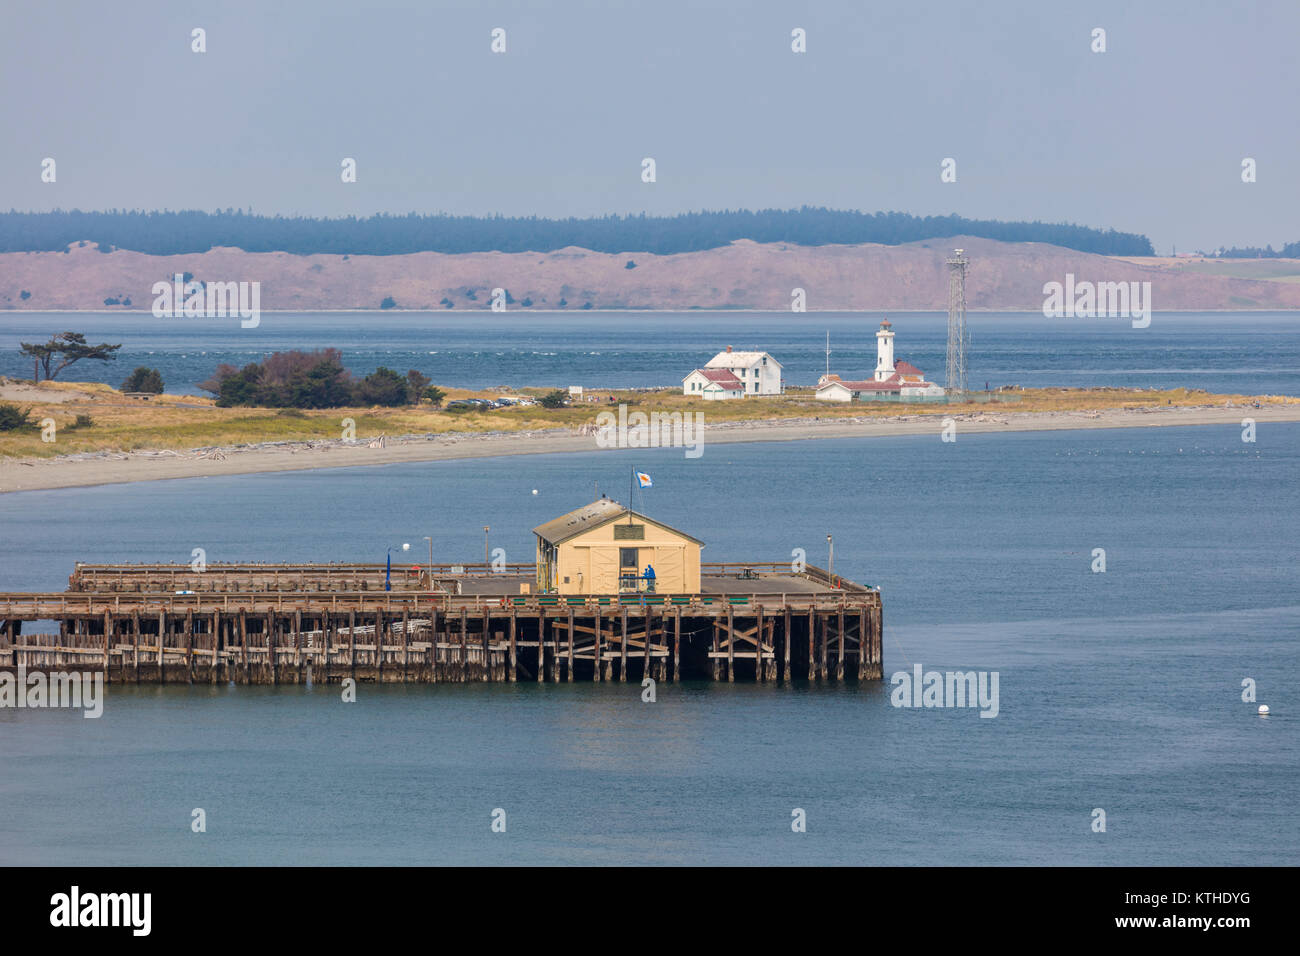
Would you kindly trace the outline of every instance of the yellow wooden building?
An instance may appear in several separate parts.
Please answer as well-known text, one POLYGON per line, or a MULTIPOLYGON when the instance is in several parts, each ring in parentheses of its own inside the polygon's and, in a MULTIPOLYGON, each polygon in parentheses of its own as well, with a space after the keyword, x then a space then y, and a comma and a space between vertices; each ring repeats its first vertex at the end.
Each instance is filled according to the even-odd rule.
POLYGON ((664 593, 698 593, 700 589, 700 553, 704 543, 693 537, 604 497, 533 529, 537 537, 537 585, 539 592, 578 595, 653 590, 664 593), (647 566, 654 567, 653 584, 645 575, 647 566))

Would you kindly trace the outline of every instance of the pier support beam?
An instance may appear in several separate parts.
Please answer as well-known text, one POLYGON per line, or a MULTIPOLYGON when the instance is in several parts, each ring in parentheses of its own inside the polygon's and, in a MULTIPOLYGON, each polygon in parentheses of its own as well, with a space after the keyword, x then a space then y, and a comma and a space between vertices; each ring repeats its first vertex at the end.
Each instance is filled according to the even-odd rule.
POLYGON ((783 670, 780 678, 787 681, 791 680, 791 612, 788 606, 783 608, 783 628, 782 632, 783 650, 783 670))
POLYGON ((672 667, 672 682, 677 682, 681 681, 680 668, 681 622, 681 607, 676 607, 674 617, 674 627, 672 667))
POLYGON ((844 628, 845 620, 844 611, 842 607, 838 610, 837 631, 837 643, 836 680, 843 681, 845 672, 844 664, 845 642, 844 628))
POLYGON ((727 618, 726 622, 727 630, 727 679, 728 683, 734 683, 735 677, 735 664, 734 654, 736 634, 734 627, 733 614, 733 610, 729 607, 727 613, 727 618))
POLYGON ((620 681, 626 683, 628 680, 627 668, 628 654, 628 610, 624 608, 621 615, 621 635, 620 658, 620 681))
POLYGON ((517 669, 518 665, 517 656, 517 610, 511 609, 509 624, 509 649, 508 682, 517 682, 517 669))
POLYGON ((567 649, 567 682, 571 683, 575 681, 574 668, 574 646, 576 638, 574 612, 571 607, 568 612, 568 621, 567 636, 568 640, 567 649))
POLYGON ((815 645, 815 639, 817 616, 815 609, 810 609, 808 613, 808 677, 810 681, 815 679, 817 675, 815 645))

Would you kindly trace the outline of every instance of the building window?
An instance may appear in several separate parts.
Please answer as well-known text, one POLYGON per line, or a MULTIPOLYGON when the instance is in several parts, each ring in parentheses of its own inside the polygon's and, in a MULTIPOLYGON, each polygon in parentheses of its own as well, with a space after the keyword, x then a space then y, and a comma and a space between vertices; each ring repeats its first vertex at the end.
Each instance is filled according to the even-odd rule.
POLYGON ((638 563, 638 549, 634 548, 620 548, 620 570, 628 569, 637 570, 639 566, 638 563))

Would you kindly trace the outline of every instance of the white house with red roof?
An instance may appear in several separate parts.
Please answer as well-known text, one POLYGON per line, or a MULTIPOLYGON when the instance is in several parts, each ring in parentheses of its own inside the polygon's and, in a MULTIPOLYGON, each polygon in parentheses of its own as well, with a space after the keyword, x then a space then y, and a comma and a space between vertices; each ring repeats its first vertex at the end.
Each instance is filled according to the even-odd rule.
POLYGON ((782 366, 769 353, 756 351, 735 351, 729 345, 724 352, 720 352, 701 369, 693 370, 683 381, 683 394, 690 396, 719 399, 782 394, 782 366))
POLYGON ((885 318, 876 334, 878 351, 877 364, 872 378, 867 380, 845 380, 837 375, 826 375, 819 379, 816 395, 817 400, 842 402, 880 400, 910 400, 942 397, 945 393, 943 388, 926 380, 921 370, 905 361, 895 361, 892 324, 885 318))

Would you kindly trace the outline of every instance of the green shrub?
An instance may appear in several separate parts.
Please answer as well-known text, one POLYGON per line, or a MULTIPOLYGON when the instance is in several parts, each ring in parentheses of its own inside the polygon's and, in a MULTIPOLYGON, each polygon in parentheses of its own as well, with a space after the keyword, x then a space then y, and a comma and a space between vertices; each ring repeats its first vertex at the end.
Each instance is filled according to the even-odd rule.
POLYGON ((135 369, 122 384, 120 391, 127 392, 138 392, 160 394, 164 391, 164 384, 161 374, 156 369, 140 366, 135 369))
POLYGON ((30 416, 30 409, 10 404, 0 404, 0 431, 14 431, 30 429, 35 427, 35 423, 30 416))

